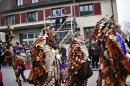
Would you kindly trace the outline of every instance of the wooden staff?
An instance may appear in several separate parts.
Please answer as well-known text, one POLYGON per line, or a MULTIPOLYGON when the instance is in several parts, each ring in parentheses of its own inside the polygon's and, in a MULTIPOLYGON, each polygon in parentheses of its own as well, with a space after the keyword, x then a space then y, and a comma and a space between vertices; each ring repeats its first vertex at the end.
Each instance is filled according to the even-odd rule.
POLYGON ((58 64, 58 60, 56 56, 55 57, 56 61, 55 59, 57 68, 57 73, 54 73, 58 75, 54 75, 58 77, 56 78, 55 76, 55 86, 61 86, 61 81, 59 73, 59 66, 61 65, 58 64))
POLYGON ((7 48, 9 51, 9 55, 10 53, 9 57, 10 56, 13 68, 16 78, 16 79, 18 82, 18 86, 22 86, 18 73, 16 67, 14 59, 14 57, 13 57, 11 52, 10 51, 11 42, 13 37, 16 36, 11 32, 15 29, 12 27, 11 28, 9 21, 7 21, 7 26, 9 33, 8 31, 9 37, 6 41, 8 42, 6 42, 7 48))

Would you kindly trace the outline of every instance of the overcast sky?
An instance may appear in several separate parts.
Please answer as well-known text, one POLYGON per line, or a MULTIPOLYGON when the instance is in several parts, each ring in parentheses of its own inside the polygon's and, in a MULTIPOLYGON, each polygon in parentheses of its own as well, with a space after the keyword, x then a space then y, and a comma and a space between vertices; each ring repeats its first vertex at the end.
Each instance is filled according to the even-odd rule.
POLYGON ((117 2, 118 18, 119 22, 121 25, 122 23, 122 22, 126 21, 130 21, 130 0, 116 0, 117 2))
POLYGON ((127 38, 128 39, 130 35, 130 24, 128 24, 128 21, 130 22, 130 0, 116 0, 117 1, 117 10, 118 10, 118 21, 119 21, 119 23, 121 25, 121 29, 125 34, 127 38), (125 22, 127 22, 125 23, 125 22), (127 24, 126 23, 127 23, 127 24))

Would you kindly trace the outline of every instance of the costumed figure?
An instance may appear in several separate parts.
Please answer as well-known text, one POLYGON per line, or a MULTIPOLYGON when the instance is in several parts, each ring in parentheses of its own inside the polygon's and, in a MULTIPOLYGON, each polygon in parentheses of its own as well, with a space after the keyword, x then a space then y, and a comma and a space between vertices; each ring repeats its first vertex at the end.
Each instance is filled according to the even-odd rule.
MULTIPOLYGON (((21 74, 21 76, 24 82, 26 82, 26 79, 24 75, 24 72, 26 68, 24 62, 25 64, 25 61, 22 55, 20 55, 21 53, 18 49, 16 52, 15 59, 16 69, 17 67, 19 78, 21 74)), ((18 80, 16 78, 16 82, 18 82, 18 80)))
POLYGON ((55 72, 55 49, 59 48, 58 47, 54 42, 54 29, 51 25, 50 27, 46 27, 41 31, 39 36, 37 40, 34 43, 31 50, 32 69, 28 78, 28 82, 31 84, 34 84, 34 86, 40 85, 41 86, 57 86, 55 85, 56 80, 54 75, 56 75, 55 72))
POLYGON ((97 86, 102 86, 102 79, 104 79, 104 86, 123 86, 127 85, 125 84, 127 76, 130 72, 130 63, 128 61, 126 49, 124 43, 124 42, 121 36, 118 32, 119 28, 119 27, 118 23, 117 25, 114 19, 114 15, 113 15, 110 17, 102 18, 98 23, 97 21, 96 27, 95 25, 94 29, 92 33, 93 38, 94 37, 97 42, 100 49, 100 67, 101 65, 99 72, 99 76, 97 80, 97 86))
POLYGON ((8 52, 8 54, 11 60, 12 65, 16 78, 16 79, 18 82, 18 86, 22 86, 18 73, 16 67, 14 58, 12 54, 13 54, 12 49, 12 45, 11 47, 12 43, 11 43, 13 38, 14 38, 15 35, 13 33, 14 28, 11 26, 10 25, 9 21, 7 21, 6 24, 7 24, 8 32, 8 36, 5 43, 6 47, 6 52, 8 52))
POLYGON ((69 54, 68 57, 68 63, 69 61, 68 66, 68 77, 69 75, 67 82, 66 80, 67 86, 86 86, 87 84, 87 79, 91 77, 93 73, 90 67, 90 65, 88 59, 89 54, 88 53, 88 48, 87 50, 84 40, 83 42, 84 38, 83 34, 79 32, 75 32, 73 36, 74 37, 72 42, 70 46, 69 45, 68 54, 69 54))

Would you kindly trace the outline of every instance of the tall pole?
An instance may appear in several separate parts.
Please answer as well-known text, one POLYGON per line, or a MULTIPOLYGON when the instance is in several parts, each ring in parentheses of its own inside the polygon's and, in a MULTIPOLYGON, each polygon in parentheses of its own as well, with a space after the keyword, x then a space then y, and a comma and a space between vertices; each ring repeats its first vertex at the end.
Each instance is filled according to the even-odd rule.
POLYGON ((8 31, 9 37, 9 39, 8 37, 6 44, 7 42, 7 48, 8 50, 10 55, 8 56, 10 56, 13 68, 16 78, 16 79, 18 82, 18 86, 22 86, 18 73, 16 67, 14 60, 14 56, 13 58, 12 53, 10 50, 12 38, 14 37, 14 35, 12 31, 14 30, 14 28, 10 26, 10 24, 8 20, 7 22, 7 26, 9 33, 8 31))
POLYGON ((114 14, 113 9, 113 0, 111 0, 111 3, 112 15, 114 14))
POLYGON ((74 17, 73 24, 74 24, 73 29, 74 33, 76 30, 76 17, 75 19, 76 15, 75 4, 75 0, 73 0, 73 5, 74 13, 74 17))

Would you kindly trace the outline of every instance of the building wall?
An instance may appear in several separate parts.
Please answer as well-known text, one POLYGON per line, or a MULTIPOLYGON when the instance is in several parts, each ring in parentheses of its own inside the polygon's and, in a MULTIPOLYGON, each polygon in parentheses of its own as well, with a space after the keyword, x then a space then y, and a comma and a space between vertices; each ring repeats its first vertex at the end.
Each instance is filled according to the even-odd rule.
MULTIPOLYGON (((45 22, 50 23, 50 21, 46 20, 45 15, 47 13, 45 13, 47 9, 57 8, 59 7, 63 7, 70 6, 70 10, 72 15, 73 15, 73 4, 65 4, 65 5, 49 6, 45 8, 37 8, 29 10, 22 11, 10 13, 9 14, 5 14, 5 16, 16 14, 19 14, 20 22, 17 24, 11 26, 15 27, 13 28, 18 27, 31 25, 44 24, 45 22), (42 21, 34 22, 22 22, 22 15, 27 12, 35 11, 39 11, 42 10, 43 14, 43 19, 42 21), (47 21, 44 21, 45 20, 47 21)), ((93 15, 84 16, 80 16, 76 17, 77 24, 77 28, 80 28, 80 30, 85 36, 84 27, 91 27, 95 26, 97 21, 99 21, 99 20, 107 15, 110 16, 112 15, 112 11, 111 4, 110 0, 93 0, 91 1, 87 1, 83 2, 75 3, 76 7, 78 5, 86 4, 95 3, 100 3, 101 7, 101 14, 97 15, 93 14, 93 15)), ((117 11, 116 4, 116 0, 113 0, 113 8, 115 16, 116 21, 118 22, 117 11)), ((12 40, 19 42, 19 31, 15 31, 17 32, 14 31, 14 34, 16 35, 14 39, 12 40)), ((0 29, 7 28, 6 26, 1 26, 0 29)), ((0 26, 2 24, 1 22, 0 26)), ((3 18, 2 16, 1 19, 3 18)), ((77 9, 76 10, 77 12, 77 9)), ((2 20, 1 21, 2 23, 2 20)), ((53 21, 54 23, 54 20, 53 21)))
MULTIPOLYGON (((95 26, 97 22, 98 21, 102 18, 106 16, 106 15, 111 16, 112 14, 111 4, 110 0, 109 1, 107 0, 101 1, 103 0, 100 1, 101 5, 101 15, 93 15, 87 16, 77 17, 76 20, 78 25, 76 26, 80 28, 81 32, 84 32, 84 29, 82 28, 87 27, 95 26)), ((114 8, 115 19, 118 23, 118 19, 116 6, 116 2, 115 0, 113 4, 114 8)), ((93 1, 89 2, 86 3, 97 3, 93 1)), ((80 4, 84 4, 82 3, 77 3, 80 4)), ((98 0, 97 2, 99 2, 98 0)))
POLYGON ((16 36, 12 39, 12 43, 15 44, 15 42, 20 42, 19 39, 19 31, 13 31, 13 34, 16 36))

